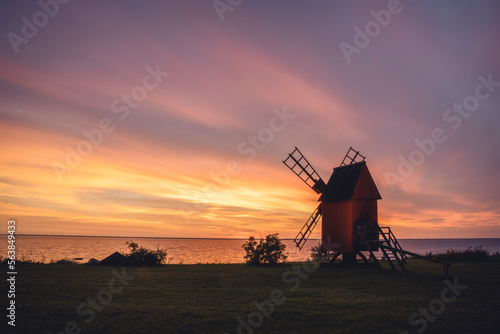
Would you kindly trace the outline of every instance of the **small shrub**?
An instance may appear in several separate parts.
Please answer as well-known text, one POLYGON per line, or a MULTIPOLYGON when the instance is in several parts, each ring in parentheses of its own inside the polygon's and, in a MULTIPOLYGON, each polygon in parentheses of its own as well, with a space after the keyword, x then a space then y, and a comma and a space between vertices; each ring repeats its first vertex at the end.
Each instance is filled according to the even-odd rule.
POLYGON ((333 252, 329 251, 325 251, 327 250, 323 247, 321 240, 317 245, 312 247, 311 250, 311 257, 312 261, 325 262, 330 262, 333 256, 333 252))
POLYGON ((77 264, 77 262, 72 260, 64 259, 57 260, 53 259, 50 262, 50 264, 77 264))
POLYGON ((429 252, 425 255, 431 258, 448 261, 468 261, 472 262, 477 261, 486 261, 495 258, 489 255, 489 251, 483 248, 483 246, 477 246, 471 247, 470 245, 467 249, 460 251, 456 249, 449 249, 444 253, 438 254, 434 254, 431 252, 429 252))
POLYGON ((17 263, 15 264, 44 264, 45 262, 45 258, 43 255, 42 260, 34 260, 33 258, 29 258, 25 255, 23 253, 20 258, 16 258, 15 262, 17 263))
POLYGON ((261 239, 258 244, 252 235, 247 242, 242 246, 246 253, 244 257, 247 263, 252 264, 275 264, 281 261, 285 262, 288 256, 284 254, 286 247, 279 238, 277 233, 268 235, 265 240, 261 239))
POLYGON ((130 253, 125 255, 129 261, 133 264, 140 265, 157 265, 164 264, 165 260, 167 256, 167 251, 159 248, 159 244, 156 250, 147 249, 137 244, 132 241, 127 241, 126 244, 130 248, 130 253))

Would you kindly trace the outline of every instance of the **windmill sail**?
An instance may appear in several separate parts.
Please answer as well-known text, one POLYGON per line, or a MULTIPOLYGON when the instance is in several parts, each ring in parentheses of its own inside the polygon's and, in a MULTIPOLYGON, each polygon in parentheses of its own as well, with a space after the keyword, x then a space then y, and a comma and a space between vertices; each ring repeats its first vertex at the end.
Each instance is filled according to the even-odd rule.
POLYGON ((341 163, 340 166, 344 166, 364 161, 366 157, 361 155, 359 152, 350 147, 347 153, 341 163))
POLYGON ((301 250, 307 240, 321 217, 321 202, 319 205, 311 215, 300 231, 295 238, 294 241, 297 247, 301 250))
POLYGON ((312 189, 317 193, 320 194, 322 193, 326 186, 325 182, 321 178, 312 166, 298 149, 296 146, 294 150, 283 162, 284 164, 301 179, 312 189))

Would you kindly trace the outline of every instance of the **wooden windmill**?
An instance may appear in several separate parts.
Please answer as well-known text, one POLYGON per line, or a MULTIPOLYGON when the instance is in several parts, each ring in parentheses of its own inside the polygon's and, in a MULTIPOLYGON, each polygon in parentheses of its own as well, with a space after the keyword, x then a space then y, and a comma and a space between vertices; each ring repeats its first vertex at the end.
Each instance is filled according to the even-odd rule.
POLYGON ((381 197, 365 162, 365 157, 351 147, 338 167, 334 168, 328 183, 324 182, 316 171, 296 146, 294 151, 282 162, 319 195, 319 204, 304 225, 294 240, 297 247, 301 250, 322 216, 322 239, 323 245, 336 245, 330 250, 335 252, 333 261, 341 254, 343 264, 351 265, 356 263, 356 254, 368 262, 362 251, 370 252, 370 257, 376 260, 373 251, 381 250, 385 257, 394 269, 404 269, 406 255, 401 253, 402 249, 389 228, 380 228, 378 224, 377 202, 381 197))

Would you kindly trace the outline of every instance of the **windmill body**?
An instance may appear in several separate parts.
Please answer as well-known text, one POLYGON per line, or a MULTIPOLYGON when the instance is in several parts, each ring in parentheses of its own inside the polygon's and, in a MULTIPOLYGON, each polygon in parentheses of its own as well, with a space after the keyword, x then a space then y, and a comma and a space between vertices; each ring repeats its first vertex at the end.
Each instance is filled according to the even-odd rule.
POLYGON ((337 244, 336 250, 342 253, 356 253, 360 251, 368 251, 367 246, 371 245, 372 250, 378 249, 379 233, 377 202, 381 197, 367 167, 365 161, 335 168, 319 200, 322 206, 322 242, 337 244))

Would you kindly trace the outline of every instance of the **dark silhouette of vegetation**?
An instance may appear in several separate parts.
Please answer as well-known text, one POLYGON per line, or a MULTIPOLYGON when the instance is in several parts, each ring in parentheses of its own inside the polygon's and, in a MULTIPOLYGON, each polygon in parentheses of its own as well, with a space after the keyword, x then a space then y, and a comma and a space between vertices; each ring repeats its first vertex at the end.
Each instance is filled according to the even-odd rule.
MULTIPOLYGON (((45 258, 43 255, 41 260, 33 260, 32 258, 28 258, 24 255, 21 255, 21 257, 14 260, 16 265, 17 264, 45 264, 45 258)), ((0 254, 0 264, 8 264, 10 259, 11 262, 13 260, 8 258, 10 257, 4 257, 0 254)), ((55 263, 55 259, 52 259, 50 263, 55 263)))
POLYGON ((261 239, 258 244, 252 235, 248 240, 242 247, 245 250, 246 254, 244 257, 247 263, 256 265, 259 264, 275 264, 279 262, 285 262, 288 256, 284 254, 286 247, 279 238, 277 233, 268 235, 265 240, 261 239))
POLYGON ((328 262, 331 260, 333 256, 333 252, 328 252, 323 246, 321 241, 315 246, 311 247, 311 257, 312 261, 324 262, 328 262))
POLYGON ((51 264, 77 264, 77 262, 73 260, 64 259, 56 260, 52 259, 50 263, 51 264))
POLYGON ((431 252, 429 252, 425 255, 428 257, 439 260, 452 261, 458 261, 471 262, 482 261, 495 260, 500 259, 500 255, 498 252, 492 255, 491 256, 489 251, 483 248, 483 246, 478 246, 470 247, 470 245, 467 249, 463 250, 452 249, 448 249, 445 253, 434 254, 431 252))
POLYGON ((159 245, 156 250, 147 249, 143 247, 132 241, 127 241, 126 243, 130 250, 130 254, 124 254, 131 264, 138 265, 157 265, 164 264, 167 256, 167 251, 159 248, 159 245))

